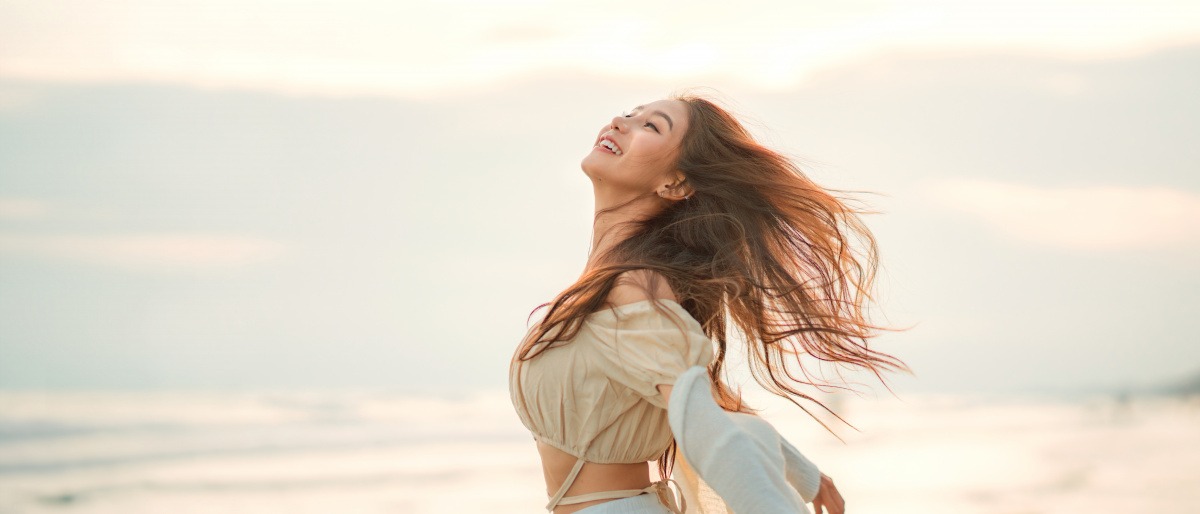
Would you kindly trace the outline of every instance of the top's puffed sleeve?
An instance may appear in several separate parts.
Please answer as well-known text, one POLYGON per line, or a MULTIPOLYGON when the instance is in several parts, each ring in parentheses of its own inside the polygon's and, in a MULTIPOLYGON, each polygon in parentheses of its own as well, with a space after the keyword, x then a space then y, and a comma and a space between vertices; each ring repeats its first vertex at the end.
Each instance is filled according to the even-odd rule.
POLYGON ((657 407, 666 409, 667 403, 655 386, 662 384, 673 385, 678 377, 691 366, 706 366, 713 358, 712 340, 704 333, 699 323, 677 304, 664 302, 661 306, 664 312, 659 312, 648 302, 619 306, 616 314, 605 313, 602 322, 592 325, 597 332, 597 349, 610 380, 628 387, 657 407))

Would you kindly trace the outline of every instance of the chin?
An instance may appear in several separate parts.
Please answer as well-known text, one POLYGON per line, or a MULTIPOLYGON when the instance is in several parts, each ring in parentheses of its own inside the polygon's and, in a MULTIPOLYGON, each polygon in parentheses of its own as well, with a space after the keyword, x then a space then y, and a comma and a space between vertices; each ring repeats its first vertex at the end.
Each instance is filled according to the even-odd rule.
POLYGON ((581 160, 580 167, 584 174, 593 179, 596 177, 596 173, 595 164, 590 162, 590 155, 586 156, 581 160))

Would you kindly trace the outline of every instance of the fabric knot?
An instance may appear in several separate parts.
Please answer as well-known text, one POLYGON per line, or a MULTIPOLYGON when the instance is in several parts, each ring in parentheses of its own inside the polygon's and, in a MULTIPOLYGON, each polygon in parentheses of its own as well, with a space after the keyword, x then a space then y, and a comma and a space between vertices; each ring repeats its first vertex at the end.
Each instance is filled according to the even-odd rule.
POLYGON ((666 478, 655 482, 652 487, 662 503, 674 514, 686 514, 686 501, 683 495, 678 482, 670 478, 666 478), (676 495, 669 486, 669 483, 675 483, 675 490, 679 492, 678 497, 678 503, 676 500, 676 495))

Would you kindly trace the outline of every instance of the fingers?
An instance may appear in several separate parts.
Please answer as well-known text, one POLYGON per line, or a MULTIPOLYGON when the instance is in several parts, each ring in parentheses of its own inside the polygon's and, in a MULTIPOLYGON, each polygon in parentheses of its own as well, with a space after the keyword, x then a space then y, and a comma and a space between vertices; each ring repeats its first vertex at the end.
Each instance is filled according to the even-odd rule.
POLYGON ((845 510, 844 507, 844 503, 839 495, 833 499, 830 506, 826 508, 827 512, 830 514, 844 514, 845 510))
POLYGON ((815 514, 822 514, 822 509, 828 514, 844 514, 845 510, 845 504, 844 500, 837 489, 831 478, 823 474, 821 476, 821 486, 818 494, 813 503, 815 514))

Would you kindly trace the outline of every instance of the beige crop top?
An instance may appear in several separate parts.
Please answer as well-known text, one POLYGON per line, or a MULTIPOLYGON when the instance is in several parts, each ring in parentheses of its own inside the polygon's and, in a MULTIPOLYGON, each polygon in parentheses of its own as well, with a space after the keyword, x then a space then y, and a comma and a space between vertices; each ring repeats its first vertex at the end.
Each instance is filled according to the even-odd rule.
MULTIPOLYGON (((637 463, 658 459, 672 441, 664 398, 655 386, 662 384, 670 385, 692 365, 707 366, 713 357, 712 342, 699 323, 678 303, 665 299, 657 299, 665 313, 657 311, 649 299, 588 314, 575 337, 568 342, 555 341, 545 348, 535 347, 531 360, 519 361, 514 353, 509 376, 510 397, 522 422, 537 439, 577 457, 576 465, 546 507, 551 512, 556 505, 577 503, 605 498, 622 498, 647 492, 670 496, 665 478, 642 490, 607 491, 564 497, 585 461, 597 463, 637 463)), ((678 512, 672 497, 663 501, 678 512)))

